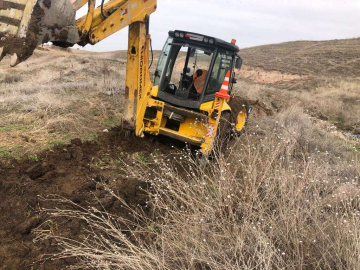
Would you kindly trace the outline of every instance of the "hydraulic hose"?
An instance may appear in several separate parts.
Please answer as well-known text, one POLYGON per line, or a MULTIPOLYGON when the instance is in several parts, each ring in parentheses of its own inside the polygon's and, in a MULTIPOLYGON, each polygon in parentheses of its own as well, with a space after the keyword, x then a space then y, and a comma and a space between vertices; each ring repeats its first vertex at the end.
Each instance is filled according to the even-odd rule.
POLYGON ((103 7, 104 5, 105 0, 102 0, 101 5, 101 15, 105 18, 109 18, 107 17, 109 16, 105 15, 103 7))

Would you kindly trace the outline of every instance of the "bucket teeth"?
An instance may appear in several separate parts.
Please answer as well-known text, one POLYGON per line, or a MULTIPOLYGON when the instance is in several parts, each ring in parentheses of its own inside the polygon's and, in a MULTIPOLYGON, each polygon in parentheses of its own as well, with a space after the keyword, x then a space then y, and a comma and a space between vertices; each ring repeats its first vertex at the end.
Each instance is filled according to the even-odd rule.
POLYGON ((0 62, 4 56, 4 47, 0 47, 0 62))
POLYGON ((11 56, 10 65, 11 67, 15 67, 17 65, 21 62, 20 59, 16 53, 11 56))

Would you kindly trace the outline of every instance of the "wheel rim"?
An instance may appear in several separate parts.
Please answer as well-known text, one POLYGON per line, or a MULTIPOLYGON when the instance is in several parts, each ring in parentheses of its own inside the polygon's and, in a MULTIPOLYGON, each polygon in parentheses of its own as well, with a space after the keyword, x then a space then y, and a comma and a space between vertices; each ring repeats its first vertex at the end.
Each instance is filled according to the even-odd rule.
POLYGON ((246 122, 247 116, 246 112, 246 108, 243 108, 239 113, 237 117, 236 127, 236 131, 239 132, 244 128, 246 122))

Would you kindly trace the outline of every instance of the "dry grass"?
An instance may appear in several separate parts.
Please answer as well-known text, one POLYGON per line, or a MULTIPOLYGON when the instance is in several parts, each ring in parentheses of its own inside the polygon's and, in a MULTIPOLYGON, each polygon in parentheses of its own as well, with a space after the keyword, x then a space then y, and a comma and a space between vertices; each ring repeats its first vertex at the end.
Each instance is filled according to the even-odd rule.
POLYGON ((115 196, 129 213, 128 218, 110 215, 102 209, 85 208, 64 199, 54 197, 50 199, 58 202, 59 208, 43 210, 53 219, 37 231, 39 240, 50 239, 56 242, 60 249, 59 253, 50 255, 51 259, 76 258, 79 262, 72 267, 80 269, 272 269, 358 269, 360 265, 360 233, 359 190, 360 164, 357 149, 324 132, 311 121, 301 110, 295 108, 255 123, 250 123, 247 134, 228 146, 228 153, 219 155, 213 160, 201 165, 184 152, 175 157, 155 156, 146 164, 124 164, 127 176, 148 183, 148 200, 145 206, 132 207, 126 204, 109 185, 105 186, 111 196, 115 196), (80 219, 86 231, 77 241, 57 235, 56 227, 47 225, 56 224, 58 218, 80 219), (352 185, 352 192, 342 192, 344 185, 352 185))
POLYGON ((324 120, 328 121, 333 124, 346 133, 349 132, 352 134, 360 134, 360 81, 345 78, 341 80, 328 79, 327 82, 318 87, 314 87, 311 91, 302 89, 295 90, 279 89, 275 86, 249 81, 240 81, 235 87, 235 91, 238 95, 246 97, 252 100, 259 100, 274 110, 279 111, 296 106, 304 108, 309 115, 324 120))
POLYGON ((268 71, 277 71, 285 73, 289 73, 303 75, 326 76, 346 77, 346 76, 354 78, 359 76, 360 68, 359 50, 360 38, 354 39, 335 40, 325 41, 300 41, 254 47, 241 50, 241 54, 245 61, 246 65, 262 68, 268 71))
POLYGON ((276 109, 282 109, 297 105, 309 110, 310 115, 329 121, 342 130, 355 134, 360 134, 360 95, 359 66, 360 62, 359 53, 360 38, 343 40, 319 41, 321 42, 309 41, 291 42, 255 47, 241 50, 241 54, 246 65, 245 69, 239 74, 241 86, 236 88, 240 93, 254 96, 254 91, 244 91, 243 88, 255 88, 251 85, 262 83, 265 93, 255 92, 259 98, 276 109))
POLYGON ((112 127, 121 123, 121 117, 124 89, 126 55, 120 52, 111 54, 96 54, 58 49, 45 47, 36 51, 35 56, 17 67, 12 69, 2 66, 0 76, 0 149, 0 157, 18 158, 25 154, 30 154, 57 144, 63 144, 69 142, 71 138, 80 137, 84 139, 91 139, 100 131, 112 127), (116 56, 112 54, 116 54, 117 60, 111 60, 116 56))
POLYGON ((301 101, 304 107, 309 109, 312 113, 320 118, 331 121, 344 130, 354 131, 354 133, 360 133, 360 83, 356 81, 340 80, 326 87, 325 86, 317 88, 313 93, 303 92, 296 94, 301 101))

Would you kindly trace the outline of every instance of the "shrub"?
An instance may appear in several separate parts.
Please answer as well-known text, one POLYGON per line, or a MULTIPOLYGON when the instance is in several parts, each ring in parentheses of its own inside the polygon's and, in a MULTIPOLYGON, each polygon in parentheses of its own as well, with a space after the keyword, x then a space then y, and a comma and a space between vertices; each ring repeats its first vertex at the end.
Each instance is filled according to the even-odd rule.
POLYGON ((104 185, 108 192, 118 200, 129 213, 128 217, 111 215, 102 209, 85 208, 63 198, 53 197, 49 199, 58 202, 58 208, 44 210, 54 219, 65 218, 81 220, 87 229, 79 239, 69 239, 57 234, 56 229, 38 228, 38 240, 54 239, 62 250, 51 258, 78 258, 78 264, 72 267, 95 269, 358 269, 360 265, 360 237, 359 204, 357 200, 333 200, 335 188, 347 181, 355 187, 359 178, 359 162, 345 155, 338 159, 334 159, 340 149, 331 149, 332 139, 321 133, 300 110, 293 109, 254 124, 250 123, 247 134, 228 145, 227 153, 214 155, 213 160, 200 163, 187 152, 172 156, 157 156, 147 163, 124 163, 124 172, 128 177, 146 182, 148 187, 145 191, 148 197, 146 205, 134 207, 127 204, 111 186, 104 185))

